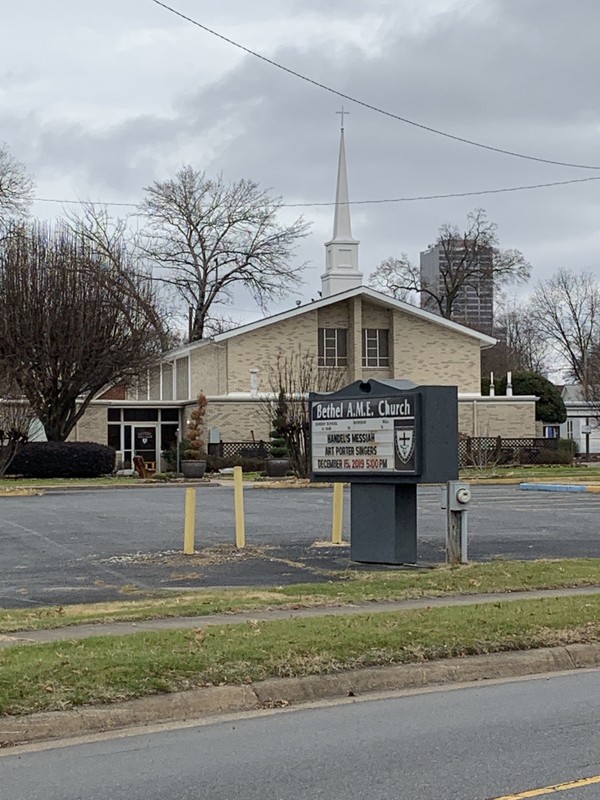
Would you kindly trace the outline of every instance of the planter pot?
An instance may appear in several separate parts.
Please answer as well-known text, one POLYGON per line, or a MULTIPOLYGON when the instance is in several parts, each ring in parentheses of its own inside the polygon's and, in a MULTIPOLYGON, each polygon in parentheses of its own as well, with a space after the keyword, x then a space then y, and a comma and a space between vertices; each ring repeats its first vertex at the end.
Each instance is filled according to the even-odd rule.
POLYGON ((265 470, 268 477, 286 477, 291 467, 291 460, 288 458, 269 458, 265 460, 265 470))
POLYGON ((181 468, 184 478, 196 479, 203 478, 205 474, 207 463, 205 460, 183 460, 181 463, 181 468))

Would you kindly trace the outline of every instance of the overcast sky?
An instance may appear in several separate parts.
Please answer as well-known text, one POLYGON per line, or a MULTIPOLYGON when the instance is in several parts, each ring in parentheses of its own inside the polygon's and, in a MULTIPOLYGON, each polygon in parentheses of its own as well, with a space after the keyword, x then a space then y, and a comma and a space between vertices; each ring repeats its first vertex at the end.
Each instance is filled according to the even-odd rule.
MULTIPOLYGON (((5 0, 1 3, 2 47, 0 54, 0 137, 35 176, 37 197, 136 203, 149 183, 171 176, 184 163, 230 179, 251 178, 289 203, 330 202, 334 197, 341 99, 259 61, 146 0, 5 0)), ((171 6, 241 44, 348 95, 420 123, 487 144, 548 159, 600 166, 600 100, 598 95, 600 6, 597 0, 343 0, 225 0, 213 4, 196 0, 169 0, 171 6)), ((561 266, 599 271, 600 181, 483 197, 352 206, 353 233, 360 241, 360 267, 367 276, 383 258, 405 252, 415 261, 445 221, 461 223, 469 210, 481 206, 496 223, 502 246, 521 249, 533 266, 533 283, 561 266)), ((343 100, 350 114, 345 123, 351 201, 473 191, 596 176, 599 172, 518 159, 451 141, 343 100)), ((324 262, 324 243, 332 233, 331 207, 288 209, 285 216, 302 213, 312 224, 311 234, 298 250, 298 259, 310 261, 304 290, 286 303, 317 296, 324 262)), ((240 320, 258 315, 249 298, 237 298, 233 314, 240 320)), ((62 214, 61 205, 36 201, 33 213, 44 218, 62 214)))

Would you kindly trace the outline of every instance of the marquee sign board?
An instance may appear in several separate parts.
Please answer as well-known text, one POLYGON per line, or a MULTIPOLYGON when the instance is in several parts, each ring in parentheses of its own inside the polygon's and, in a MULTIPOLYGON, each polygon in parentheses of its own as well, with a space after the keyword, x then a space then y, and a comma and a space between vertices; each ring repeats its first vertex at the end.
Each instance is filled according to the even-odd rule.
POLYGON ((358 381, 332 393, 310 393, 309 399, 311 479, 318 481, 340 481, 356 483, 402 484, 407 483, 437 483, 458 478, 458 419, 456 387, 418 385, 404 380, 371 380, 358 381))
POLYGON ((420 471, 420 396, 417 392, 400 396, 394 395, 364 399, 331 399, 321 396, 311 401, 311 464, 313 473, 317 478, 322 472, 331 475, 418 475, 420 471))
POLYGON ((309 399, 311 480, 320 481, 349 482, 351 486, 351 560, 368 563, 415 563, 417 558, 417 484, 445 482, 458 479, 458 400, 456 387, 416 385, 408 381, 371 379, 353 383, 333 393, 310 393, 309 399))

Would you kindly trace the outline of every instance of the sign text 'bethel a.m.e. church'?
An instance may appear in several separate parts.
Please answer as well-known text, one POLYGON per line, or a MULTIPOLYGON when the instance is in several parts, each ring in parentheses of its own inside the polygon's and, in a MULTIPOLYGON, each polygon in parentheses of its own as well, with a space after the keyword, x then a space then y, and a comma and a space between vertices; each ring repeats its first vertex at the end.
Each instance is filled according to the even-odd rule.
POLYGON ((417 393, 401 397, 314 401, 311 408, 311 437, 312 469, 314 474, 323 473, 391 473, 418 474, 418 433, 419 397, 417 393))

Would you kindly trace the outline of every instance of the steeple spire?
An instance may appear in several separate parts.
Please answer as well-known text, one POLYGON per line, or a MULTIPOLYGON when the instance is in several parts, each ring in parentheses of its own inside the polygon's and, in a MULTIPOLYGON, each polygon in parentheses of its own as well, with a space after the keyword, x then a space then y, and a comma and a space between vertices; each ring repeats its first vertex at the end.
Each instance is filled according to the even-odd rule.
POLYGON ((352 239, 350 212, 346 162, 344 134, 344 129, 342 126, 340 137, 340 144, 336 193, 336 199, 333 234, 333 241, 340 239, 352 239))
POLYGON ((335 112, 341 115, 340 147, 339 151, 333 233, 332 239, 326 243, 326 270, 322 277, 322 296, 326 297, 362 285, 362 275, 358 270, 358 248, 359 242, 352 237, 349 200, 343 120, 347 113, 342 107, 341 111, 335 112))

